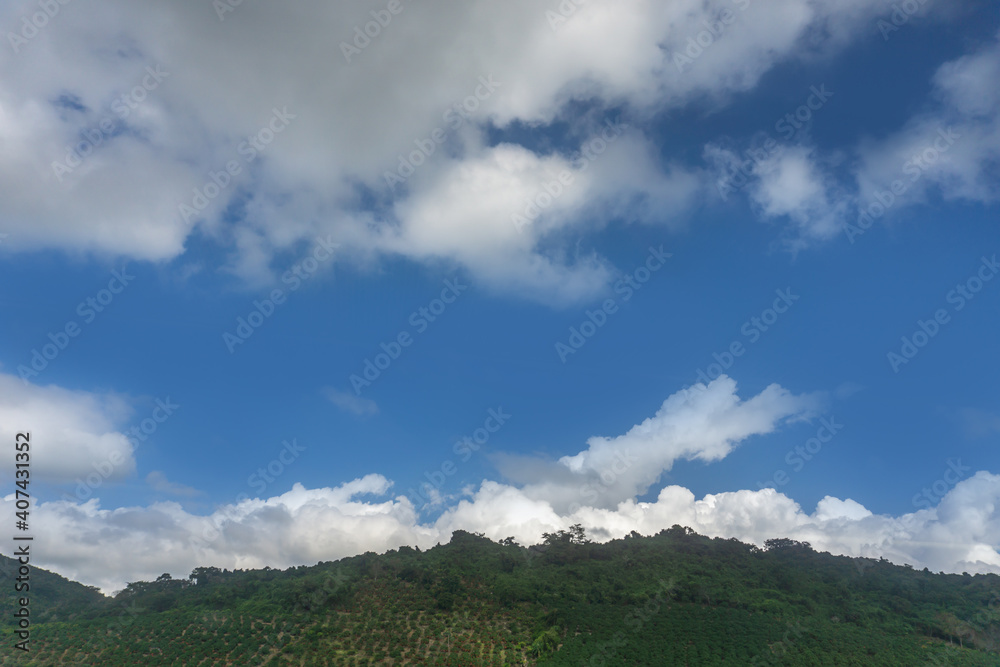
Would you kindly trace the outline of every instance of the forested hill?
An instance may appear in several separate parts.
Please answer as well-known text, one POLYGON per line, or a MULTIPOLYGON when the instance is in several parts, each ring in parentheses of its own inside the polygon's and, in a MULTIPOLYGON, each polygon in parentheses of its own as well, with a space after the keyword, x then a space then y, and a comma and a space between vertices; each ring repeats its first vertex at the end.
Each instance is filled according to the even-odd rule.
MULTIPOLYGON (((13 615, 18 608, 17 599, 28 594, 31 602, 30 609, 33 622, 54 621, 65 620, 82 609, 96 609, 107 603, 107 598, 101 594, 96 587, 88 586, 69 580, 55 573, 30 565, 27 581, 17 582, 19 564, 18 560, 0 554, 0 619, 0 625, 4 628, 12 627, 13 615), (14 587, 19 584, 31 586, 28 592, 18 592, 14 587)), ((4 652, 9 647, 5 644, 3 648, 4 652)))
MULTIPOLYGON (((547 535, 543 545, 525 548, 508 538, 500 543, 458 530, 449 543, 424 552, 409 547, 285 570, 228 571, 201 567, 182 580, 165 574, 153 582, 134 582, 113 598, 41 570, 32 569, 30 653, 16 651, 12 613, 4 606, 2 665, 243 665, 656 665, 936 666, 940 665, 999 666, 1000 657, 1000 576, 935 574, 881 561, 832 556, 791 540, 770 540, 764 550, 732 540, 709 539, 677 525, 652 537, 633 536, 603 544, 591 544, 580 527, 547 535)), ((0 584, 14 596, 10 569, 0 584)))

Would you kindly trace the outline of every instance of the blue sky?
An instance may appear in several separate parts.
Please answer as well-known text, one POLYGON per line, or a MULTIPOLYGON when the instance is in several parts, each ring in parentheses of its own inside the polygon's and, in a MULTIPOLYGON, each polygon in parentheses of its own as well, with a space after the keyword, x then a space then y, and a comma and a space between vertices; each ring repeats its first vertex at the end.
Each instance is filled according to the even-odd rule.
POLYGON ((757 3, 587 3, 561 22, 529 2, 444 17, 436 9, 406 4, 358 52, 340 46, 386 5, 281 10, 244 4, 230 12, 163 6, 145 11, 108 0, 89 13, 67 5, 35 34, 22 28, 34 5, 8 6, 0 16, 11 35, 0 59, 1 175, 0 240, 0 431, 34 433, 35 532, 48 541, 40 562, 108 591, 167 570, 181 576, 197 565, 282 567, 408 544, 431 546, 459 527, 531 543, 544 532, 582 522, 599 540, 683 523, 703 533, 755 541, 790 535, 839 554, 880 556, 937 570, 1000 572, 999 390, 997 181, 1000 156, 1000 21, 989 3, 925 3, 911 16, 877 1, 757 3), (158 12, 190 41, 150 31, 143 11, 158 12))

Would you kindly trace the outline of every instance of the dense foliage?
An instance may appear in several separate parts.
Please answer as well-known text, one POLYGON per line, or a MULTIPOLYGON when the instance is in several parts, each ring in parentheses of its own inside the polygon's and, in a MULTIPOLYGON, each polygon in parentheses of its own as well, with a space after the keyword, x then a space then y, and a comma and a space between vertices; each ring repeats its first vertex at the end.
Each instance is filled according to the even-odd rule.
MULTIPOLYGON (((449 544, 424 552, 406 547, 380 555, 371 553, 310 567, 232 572, 206 566, 179 580, 164 574, 153 582, 134 582, 113 598, 41 570, 34 569, 32 647, 30 655, 15 655, 7 606, 0 629, 4 645, 0 665, 552 665, 821 665, 1000 666, 1000 576, 935 574, 876 560, 830 556, 788 539, 771 540, 761 549, 732 540, 710 539, 676 526, 653 537, 632 536, 602 544, 590 543, 581 527, 546 535, 544 544, 524 549, 509 538, 499 543, 458 530, 449 544)), ((0 584, 13 590, 8 574, 0 584)))
MULTIPOLYGON (((36 623, 48 621, 75 619, 81 612, 97 613, 105 599, 96 587, 86 586, 69 580, 57 574, 31 566, 29 578, 32 621, 36 623)), ((6 628, 11 626, 18 599, 23 593, 16 592, 14 578, 17 578, 19 564, 17 560, 0 555, 0 585, 4 586, 0 592, 0 627, 6 628)))

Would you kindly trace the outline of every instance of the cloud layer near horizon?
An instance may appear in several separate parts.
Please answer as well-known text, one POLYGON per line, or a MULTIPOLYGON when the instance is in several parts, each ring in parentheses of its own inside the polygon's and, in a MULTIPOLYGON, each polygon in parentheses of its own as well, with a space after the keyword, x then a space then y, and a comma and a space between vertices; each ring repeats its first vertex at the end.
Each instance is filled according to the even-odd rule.
MULTIPOLYGON (((810 541, 816 549, 854 556, 879 556, 933 570, 1000 573, 1000 555, 989 545, 1000 543, 1000 477, 982 471, 955 484, 937 506, 897 517, 875 515, 853 500, 825 497, 810 515, 788 497, 772 489, 711 494, 699 499, 682 486, 666 485, 652 503, 635 499, 679 458, 717 461, 753 435, 770 433, 786 421, 814 414, 816 398, 793 395, 775 384, 745 401, 737 396, 735 382, 724 375, 707 386, 699 385, 670 396, 656 414, 616 438, 593 437, 585 450, 541 469, 553 479, 535 479, 524 485, 485 480, 458 499, 450 499, 435 520, 425 520, 409 498, 391 495, 392 481, 376 473, 333 487, 307 489, 299 484, 275 497, 237 499, 206 516, 194 515, 175 502, 161 502, 145 507, 102 508, 97 497, 82 503, 63 500, 39 503, 32 514, 35 538, 49 546, 38 554, 38 564, 111 593, 129 581, 154 578, 165 571, 182 577, 199 565, 231 568, 286 567, 410 545, 426 548, 448 541, 454 529, 480 532, 496 540, 512 535, 523 544, 539 543, 543 534, 581 523, 597 540, 617 539, 633 531, 649 535, 678 523, 710 536, 733 537, 760 545, 772 536, 810 541), (614 455, 628 450, 629 465, 614 455)), ((4 510, 12 509, 13 497, 4 498, 4 510)))

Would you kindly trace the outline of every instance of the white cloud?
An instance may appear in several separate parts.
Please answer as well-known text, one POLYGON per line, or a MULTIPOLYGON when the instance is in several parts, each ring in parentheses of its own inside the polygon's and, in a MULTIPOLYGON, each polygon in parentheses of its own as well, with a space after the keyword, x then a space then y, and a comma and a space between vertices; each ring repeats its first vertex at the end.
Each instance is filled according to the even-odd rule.
POLYGON ((782 422, 811 414, 817 406, 815 398, 792 395, 778 385, 771 385, 751 399, 743 401, 736 395, 736 382, 724 375, 707 385, 700 384, 667 398, 656 414, 617 437, 591 437, 586 450, 572 456, 563 456, 557 463, 546 466, 541 462, 529 458, 507 459, 500 470, 513 481, 527 483, 523 491, 528 497, 544 499, 561 511, 586 504, 596 507, 613 507, 624 500, 644 494, 679 459, 711 462, 724 458, 742 441, 751 436, 772 433, 782 422))
POLYGON ((324 389, 324 394, 335 406, 339 408, 360 416, 372 415, 378 413, 378 406, 373 400, 361 397, 349 392, 342 392, 329 387, 324 389))
MULTIPOLYGON (((573 238, 616 219, 674 223, 703 188, 703 177, 669 162, 639 133, 610 150, 530 233, 513 237, 508 214, 539 189, 538 177, 567 158, 508 146, 483 146, 487 125, 568 123, 572 136, 585 141, 592 118, 573 116, 569 102, 585 100, 599 113, 622 108, 639 122, 657 112, 708 97, 722 105, 731 93, 749 89, 776 63, 838 47, 883 7, 875 0, 752 2, 686 71, 678 71, 671 57, 735 2, 590 0, 553 32, 542 8, 529 0, 466 3, 458 12, 450 5, 411 3, 348 65, 339 46, 385 4, 377 1, 333 5, 312 0, 285 6, 246 2, 220 22, 211 4, 161 3, 150 6, 115 0, 100 0, 81 13, 68 6, 18 52, 0 50, 0 196, 5 202, 0 224, 12 234, 3 247, 9 252, 48 248, 122 255, 154 261, 180 257, 192 234, 204 234, 233 254, 226 268, 251 282, 267 271, 274 254, 318 233, 332 233, 351 250, 372 257, 396 253, 417 261, 457 261, 482 283, 509 291, 549 292, 550 301, 591 296, 611 274, 602 258, 572 256, 573 238), (445 130, 446 142, 395 193, 387 189, 383 175, 438 128, 445 130), (177 205, 193 203, 231 159, 242 171, 209 200, 199 220, 184 221, 177 205), (96 127, 97 147, 60 183, 51 166, 96 127), (285 109, 295 118, 262 149, 240 151, 241 142, 267 129, 274 111, 285 109), (445 119, 453 105, 477 93, 484 93, 460 128, 445 119), (246 203, 245 218, 222 216, 231 203, 246 203), (152 86, 145 67, 158 65, 168 74, 152 86), (479 77, 491 77, 501 85, 486 96, 479 77), (372 210, 358 210, 369 191, 379 204, 372 210), (131 95, 127 119, 120 119, 121 95, 131 95), (116 123, 109 134, 98 130, 105 117, 116 123)), ((0 25, 19 26, 18 8, 9 5, 0 15, 0 25)))
POLYGON ((761 215, 766 218, 779 218, 786 215, 795 226, 800 241, 828 240, 841 231, 846 204, 842 194, 836 192, 835 180, 818 163, 813 150, 801 145, 784 150, 758 165, 754 171, 757 178, 750 191, 751 199, 759 208, 761 215))
POLYGON ((931 109, 915 116, 900 130, 880 140, 866 143, 860 149, 862 163, 857 176, 861 202, 874 201, 877 192, 887 192, 895 179, 905 184, 905 193, 891 205, 897 208, 923 202, 934 191, 944 198, 989 203, 997 201, 996 171, 995 166, 1000 157, 1000 94, 995 83, 1000 75, 1000 42, 992 41, 967 55, 942 65, 933 77, 935 103, 931 109))
POLYGON ((812 243, 829 240, 843 229, 845 214, 852 199, 832 174, 832 168, 813 146, 802 144, 790 145, 779 143, 769 135, 763 134, 755 142, 758 147, 744 150, 742 157, 729 139, 708 144, 704 147, 704 159, 711 164, 718 193, 725 200, 740 190, 744 190, 756 214, 762 219, 786 223, 781 240, 789 250, 796 251, 812 243))
POLYGON ((935 74, 934 81, 938 94, 957 112, 964 116, 986 118, 994 116, 1000 106, 1000 93, 994 83, 1000 79, 1000 44, 987 44, 973 53, 942 65, 935 74))
MULTIPOLYGON (((278 567, 329 560, 370 550, 381 551, 403 544, 433 545, 438 534, 417 525, 413 507, 405 498, 368 503, 355 498, 366 494, 384 495, 392 484, 379 475, 370 475, 334 488, 308 490, 297 484, 285 494, 263 500, 251 499, 223 506, 209 516, 190 515, 176 502, 162 502, 145 507, 101 508, 96 498, 82 504, 59 501, 39 503, 34 509, 32 527, 36 539, 51 546, 39 560, 41 566, 48 566, 67 576, 102 587, 107 592, 121 588, 129 581, 154 578, 164 571, 183 577, 196 566, 209 565, 232 568, 278 567)), ((14 504, 12 497, 5 499, 4 507, 14 504)))
POLYGON ((131 411, 126 401, 117 395, 68 390, 52 385, 44 387, 23 382, 16 376, 0 373, 0 439, 12 443, 16 433, 26 430, 31 432, 32 478, 55 482, 66 482, 96 474, 103 480, 119 480, 132 473, 135 467, 132 444, 127 436, 118 430, 131 411))
POLYGON ((822 499, 818 504, 814 516, 818 521, 827 521, 841 518, 855 521, 872 516, 872 513, 860 504, 852 500, 841 500, 828 496, 822 499))
POLYGON ((556 511, 548 501, 527 496, 520 488, 485 480, 469 500, 463 500, 429 524, 420 523, 415 509, 406 497, 385 498, 392 483, 376 474, 337 487, 307 490, 298 484, 281 496, 226 505, 207 517, 189 514, 174 502, 105 511, 95 499, 81 505, 60 501, 39 504, 32 515, 35 535, 51 545, 38 564, 110 592, 133 580, 154 578, 164 571, 186 574, 196 567, 208 565, 231 568, 286 567, 409 545, 424 548, 448 541, 453 530, 478 531, 496 540, 512 535, 523 544, 540 543, 542 533, 566 529, 579 522, 599 541, 622 537, 633 530, 649 535, 679 523, 707 536, 739 539, 762 546, 765 540, 782 536, 811 543, 817 550, 856 557, 881 557, 934 571, 1000 573, 1000 558, 995 545, 1000 544, 1000 476, 982 472, 958 483, 935 508, 897 516, 875 515, 854 500, 826 497, 807 515, 795 501, 772 489, 734 491, 697 498, 686 488, 670 485, 661 490, 655 502, 623 501, 613 508, 583 507, 570 514, 556 511), (386 499, 359 500, 365 493, 386 499))
POLYGON ((760 218, 789 221, 785 244, 793 251, 813 243, 830 240, 852 223, 863 222, 849 227, 848 236, 852 241, 874 221, 911 205, 924 203, 932 196, 990 204, 997 202, 996 164, 1000 158, 1000 94, 995 83, 1000 75, 1000 35, 967 55, 941 65, 932 78, 933 91, 925 110, 913 116, 901 128, 879 139, 863 138, 853 149, 856 159, 849 172, 854 183, 846 183, 835 174, 842 169, 845 157, 838 152, 822 154, 807 142, 793 145, 779 144, 766 151, 758 149, 752 163, 735 150, 716 141, 705 146, 704 156, 715 172, 717 188, 725 196, 743 187, 760 218))
POLYGON ((539 543, 542 532, 564 529, 579 522, 600 539, 620 538, 634 530, 649 535, 675 524, 689 526, 699 533, 714 537, 736 538, 759 545, 772 537, 786 537, 809 542, 818 550, 849 556, 886 557, 896 563, 952 572, 1000 572, 1000 556, 995 545, 1000 544, 1000 476, 982 472, 957 484, 944 498, 938 508, 894 517, 874 514, 855 501, 825 497, 811 516, 790 498, 771 489, 710 494, 699 500, 687 489, 677 486, 665 486, 654 503, 640 503, 628 499, 613 509, 584 507, 569 515, 556 514, 547 503, 529 499, 516 488, 485 482, 472 501, 465 501, 439 519, 436 525, 444 534, 453 529, 479 530, 495 540, 511 534, 524 543, 539 543))
POLYGON ((688 209, 702 187, 702 177, 673 164, 663 171, 642 137, 609 125, 581 142, 583 147, 570 156, 553 155, 542 157, 519 145, 503 144, 490 148, 483 147, 459 160, 451 160, 420 174, 420 187, 413 195, 397 200, 394 210, 398 225, 382 225, 371 243, 376 248, 421 259, 449 258, 469 268, 481 283, 496 290, 515 289, 540 300, 563 302, 581 299, 602 289, 611 279, 613 271, 599 256, 551 257, 536 250, 542 241, 571 226, 599 229, 616 216, 640 222, 677 224, 677 217, 688 209))

